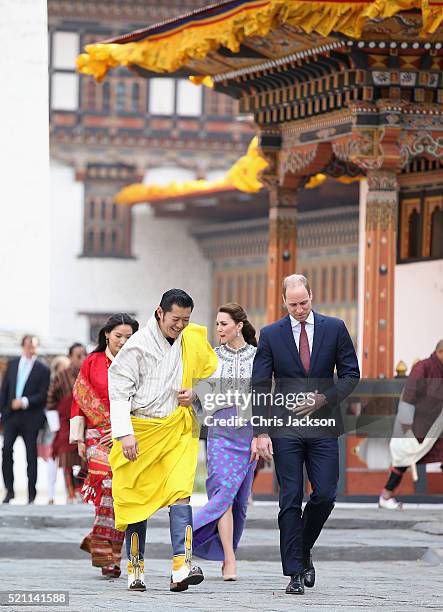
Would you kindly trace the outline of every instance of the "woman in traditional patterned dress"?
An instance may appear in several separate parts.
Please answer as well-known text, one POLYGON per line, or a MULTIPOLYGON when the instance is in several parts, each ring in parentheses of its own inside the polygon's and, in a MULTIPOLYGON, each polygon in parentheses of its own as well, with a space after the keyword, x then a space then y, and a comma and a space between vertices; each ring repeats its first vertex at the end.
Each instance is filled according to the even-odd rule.
POLYGON ((73 466, 81 465, 82 461, 78 453, 77 444, 69 444, 70 426, 70 415, 73 396, 72 391, 81 367, 86 355, 86 349, 81 343, 75 343, 70 347, 67 367, 63 367, 53 378, 48 391, 47 404, 47 410, 54 410, 58 412, 60 425, 52 444, 52 457, 63 470, 67 499, 67 503, 73 503, 76 499, 76 485, 73 473, 73 466))
MULTIPOLYGON (((246 401, 234 406, 228 401, 226 405, 212 407, 209 414, 207 403, 200 393, 203 402, 208 426, 208 477, 206 483, 208 503, 196 512, 194 519, 193 549, 196 555, 207 559, 223 561, 222 570, 223 580, 237 580, 235 552, 243 532, 256 462, 250 463, 250 447, 253 434, 250 418, 250 403, 246 401), (222 424, 227 418, 232 424, 222 424)), ((214 394, 222 393, 229 401, 229 392, 239 394, 231 397, 247 398, 250 391, 250 380, 257 343, 254 328, 248 320, 245 310, 237 303, 229 303, 219 308, 216 323, 221 345, 215 349, 219 362, 218 369, 208 382, 214 394)))
POLYGON ((86 459, 88 464, 88 474, 82 490, 84 500, 94 502, 96 514, 92 531, 84 538, 80 547, 91 554, 92 566, 101 567, 103 576, 119 577, 121 572, 120 567, 121 555, 124 533, 116 530, 115 526, 112 495, 112 474, 108 459, 112 444, 110 422, 110 409, 108 391, 108 369, 114 358, 125 343, 138 329, 138 322, 125 313, 111 315, 99 333, 98 346, 84 361, 73 390, 73 401, 71 411, 70 441, 77 443, 80 457, 86 459))

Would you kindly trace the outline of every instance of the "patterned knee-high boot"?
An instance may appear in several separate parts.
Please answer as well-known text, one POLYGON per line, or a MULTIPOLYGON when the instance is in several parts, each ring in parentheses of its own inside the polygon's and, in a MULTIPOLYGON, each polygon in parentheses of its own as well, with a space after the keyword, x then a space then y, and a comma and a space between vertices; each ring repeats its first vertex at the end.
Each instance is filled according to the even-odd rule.
POLYGON ((169 512, 170 518, 170 530, 173 553, 173 557, 172 572, 170 586, 170 591, 183 591, 188 589, 189 585, 196 585, 202 582, 204 578, 203 573, 200 567, 192 566, 192 507, 188 504, 175 504, 170 506, 169 512))
POLYGON ((144 580, 144 560, 139 557, 139 538, 138 533, 131 533, 131 544, 130 557, 128 561, 128 590, 133 591, 146 591, 146 586, 144 580))

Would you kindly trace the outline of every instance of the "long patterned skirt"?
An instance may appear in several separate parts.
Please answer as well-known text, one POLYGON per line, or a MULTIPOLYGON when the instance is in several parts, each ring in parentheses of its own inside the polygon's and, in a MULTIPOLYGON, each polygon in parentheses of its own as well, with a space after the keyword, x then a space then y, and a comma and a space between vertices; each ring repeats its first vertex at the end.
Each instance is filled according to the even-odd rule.
POLYGON ((231 506, 233 515, 233 549, 237 548, 243 531, 246 518, 249 496, 251 491, 255 467, 255 462, 249 464, 252 435, 252 427, 250 423, 244 427, 238 428, 219 425, 219 421, 236 415, 236 408, 229 408, 218 411, 214 416, 213 423, 208 429, 208 477, 206 483, 208 503, 194 514, 193 552, 197 556, 211 560, 224 560, 224 553, 217 526, 218 521, 231 506))
MULTIPOLYGON (((121 557, 121 552, 125 534, 126 533, 116 530, 112 494, 112 473, 110 467, 108 476, 101 481, 101 495, 97 496, 99 500, 95 505, 95 518, 92 530, 82 541, 80 548, 91 554, 92 565, 98 567, 115 566, 120 567, 121 557)), ((98 441, 102 434, 97 430, 89 429, 86 434, 87 452, 88 459, 91 457, 96 449, 94 441, 98 441)))

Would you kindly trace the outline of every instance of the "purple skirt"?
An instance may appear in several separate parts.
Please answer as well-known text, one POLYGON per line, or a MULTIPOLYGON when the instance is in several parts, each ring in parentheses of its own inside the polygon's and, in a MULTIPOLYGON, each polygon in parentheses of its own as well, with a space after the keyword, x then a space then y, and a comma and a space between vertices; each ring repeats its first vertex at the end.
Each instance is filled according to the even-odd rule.
POLYGON ((195 512, 193 522, 193 551, 195 555, 206 559, 224 561, 224 554, 217 527, 217 522, 231 505, 233 514, 233 548, 236 550, 244 528, 256 462, 249 463, 251 442, 253 434, 252 427, 250 423, 243 427, 237 428, 219 425, 216 421, 236 415, 236 408, 225 408, 214 415, 213 424, 208 429, 207 453, 208 457, 208 477, 206 481, 206 487, 208 498, 207 504, 195 512))

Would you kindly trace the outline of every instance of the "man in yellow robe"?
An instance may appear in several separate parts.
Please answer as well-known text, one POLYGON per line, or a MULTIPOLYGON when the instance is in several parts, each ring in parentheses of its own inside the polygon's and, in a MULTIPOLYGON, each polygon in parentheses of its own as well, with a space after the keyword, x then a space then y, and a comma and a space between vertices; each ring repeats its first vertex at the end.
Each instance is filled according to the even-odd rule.
POLYGON ((144 328, 133 334, 120 351, 109 369, 109 391, 113 447, 109 458, 113 473, 112 489, 114 504, 116 528, 126 532, 126 545, 128 556, 128 590, 146 590, 144 579, 144 551, 146 535, 146 520, 160 508, 169 506, 171 539, 173 551, 172 573, 170 587, 171 591, 182 591, 204 579, 201 568, 192 566, 192 509, 189 504, 194 482, 199 448, 199 428, 192 409, 192 384, 211 375, 217 366, 217 357, 208 342, 206 328, 189 322, 194 305, 191 296, 179 289, 171 289, 164 294, 154 315, 144 328))

